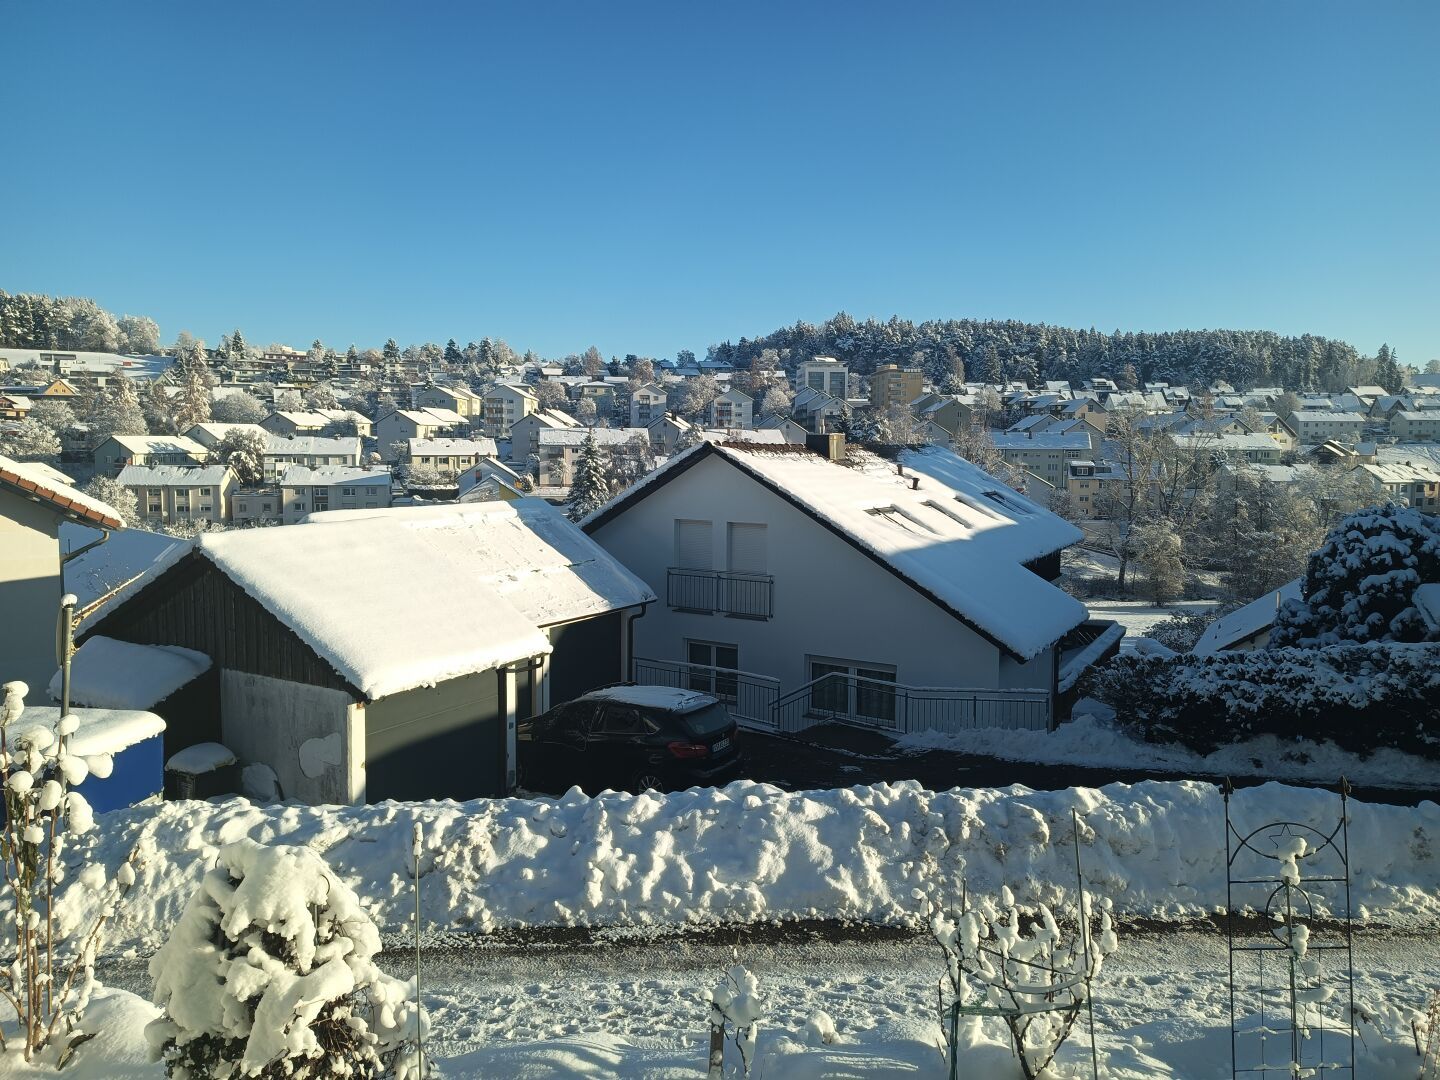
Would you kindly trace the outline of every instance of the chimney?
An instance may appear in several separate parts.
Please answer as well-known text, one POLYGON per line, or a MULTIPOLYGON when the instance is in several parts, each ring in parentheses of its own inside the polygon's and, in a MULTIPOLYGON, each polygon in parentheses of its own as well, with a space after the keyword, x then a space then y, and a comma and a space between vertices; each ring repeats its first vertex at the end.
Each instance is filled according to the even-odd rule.
POLYGON ((844 462, 847 456, 844 433, 835 432, 828 433, 806 433, 806 447, 811 451, 832 462, 844 462))
POLYGON ((912 490, 919 490, 920 482, 920 476, 912 476, 910 478, 912 490))

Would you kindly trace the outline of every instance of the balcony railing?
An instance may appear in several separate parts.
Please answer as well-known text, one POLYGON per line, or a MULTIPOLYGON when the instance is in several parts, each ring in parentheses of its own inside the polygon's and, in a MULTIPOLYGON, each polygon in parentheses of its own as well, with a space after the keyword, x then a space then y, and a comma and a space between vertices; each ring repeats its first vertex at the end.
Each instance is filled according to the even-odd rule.
POLYGON ((711 694, 726 704, 738 721, 747 726, 772 729, 774 725, 774 706, 779 696, 779 679, 749 672, 706 665, 634 657, 633 678, 639 684, 671 686, 711 694))
POLYGON ((773 578, 769 575, 727 571, 716 571, 670 568, 667 572, 667 600, 670 607, 678 610, 710 614, 715 613, 738 617, 765 620, 773 618, 773 578))

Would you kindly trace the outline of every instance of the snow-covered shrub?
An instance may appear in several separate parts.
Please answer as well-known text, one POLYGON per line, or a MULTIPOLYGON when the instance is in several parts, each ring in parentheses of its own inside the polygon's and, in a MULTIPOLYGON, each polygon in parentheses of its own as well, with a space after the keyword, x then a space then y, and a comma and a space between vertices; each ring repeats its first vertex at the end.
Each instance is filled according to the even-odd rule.
POLYGON ((382 974, 372 959, 381 950, 378 931, 357 897, 314 852, 304 847, 264 846, 247 839, 226 846, 185 909, 171 937, 150 961, 155 1003, 165 1011, 146 1031, 153 1052, 172 1076, 196 1080, 237 1076, 269 1078, 372 1078, 394 1072, 402 1077, 421 1074, 409 1040, 417 1032, 412 985, 382 974))
POLYGON ((1316 649, 1295 648, 1169 657, 1123 654, 1086 677, 1083 692, 1113 707, 1121 727, 1151 742, 1178 742, 1202 753, 1264 734, 1318 741, 1327 740, 1360 753, 1386 747, 1440 758, 1440 729, 1435 722, 1435 702, 1440 699, 1440 643, 1340 645, 1316 649))
POLYGON ((1154 625, 1147 632, 1147 636, 1174 652, 1183 653, 1191 651, 1212 623, 1218 618, 1235 610, 1238 605, 1232 603, 1205 610, 1191 611, 1177 611, 1154 625))
POLYGON ((953 1005, 979 1005, 999 1010, 1025 1077, 1030 1080, 1045 1074, 1085 1006, 1093 981, 1099 977, 1105 960, 1118 946, 1107 899, 1101 903, 1097 928, 1087 900, 1072 934, 1063 934, 1048 906, 1041 904, 1023 914, 1006 886, 997 905, 987 898, 954 917, 939 905, 932 905, 930 928, 945 957, 946 972, 939 985, 943 1033, 948 1040, 949 1029, 945 1019, 953 1005))
MULTIPOLYGON (((21 682, 5 683, 0 708, 0 783, 4 797, 4 828, 0 838, 0 863, 4 870, 0 896, 0 954, 15 960, 0 970, 0 997, 15 1014, 26 1060, 38 1055, 63 1062, 69 1049, 89 1037, 79 1026, 95 986, 94 965, 105 927, 120 896, 134 884, 136 862, 134 852, 109 882, 99 865, 84 866, 78 877, 82 887, 102 893, 98 916, 83 930, 68 918, 55 892, 67 874, 62 857, 68 837, 82 835, 94 828, 94 816, 83 794, 68 789, 91 774, 108 775, 112 763, 108 754, 84 758, 66 752, 67 739, 79 726, 71 714, 60 718, 56 729, 22 723, 27 686, 21 682)), ((9 1048, 0 1032, 0 1050, 9 1048)))
POLYGON ((1290 602, 1280 612, 1270 640, 1270 648, 1326 646, 1345 642, 1399 641, 1408 642, 1435 640, 1439 635, 1430 630, 1413 603, 1417 585, 1440 581, 1440 519, 1415 509, 1388 505, 1361 510, 1343 519, 1328 535, 1322 547, 1311 555, 1303 585, 1303 600, 1290 602))
POLYGON ((718 1041, 713 1037, 708 1076, 715 1077, 723 1076, 723 1046, 725 1038, 732 1038, 740 1054, 742 1071, 748 1074, 754 1055, 759 1023, 763 1008, 763 998, 755 975, 737 962, 724 972, 710 993, 712 1033, 718 1033, 718 1041))

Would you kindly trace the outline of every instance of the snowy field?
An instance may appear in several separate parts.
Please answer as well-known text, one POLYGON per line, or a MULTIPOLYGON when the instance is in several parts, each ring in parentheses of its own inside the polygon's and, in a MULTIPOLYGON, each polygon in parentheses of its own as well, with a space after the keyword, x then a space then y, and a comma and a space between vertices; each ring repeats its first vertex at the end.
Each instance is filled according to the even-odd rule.
MULTIPOLYGON (((107 814, 71 855, 115 868, 133 848, 141 855, 140 881, 118 910, 99 974, 110 985, 148 996, 146 958, 162 943, 222 845, 244 838, 310 846, 364 899, 390 945, 383 964, 407 978, 414 958, 404 951, 415 892, 408 864, 413 823, 423 825, 424 992, 433 1015, 432 1049, 449 1077, 668 1078, 702 1074, 706 992, 730 958, 730 933, 747 923, 755 936, 739 956, 758 975, 766 1003, 754 1076, 761 1078, 944 1076, 935 1041, 935 991, 942 958, 919 924, 913 888, 962 873, 972 895, 993 895, 1008 884, 1024 903, 1043 899, 1063 915, 1075 901, 1071 808, 1082 814, 1080 840, 1087 890, 1113 898, 1123 938, 1096 991, 1102 1076, 1215 1078, 1229 1074, 1225 942, 1206 919, 1225 905, 1223 802, 1212 784, 1172 781, 1037 793, 1024 788, 927 791, 912 783, 793 793, 739 781, 724 789, 653 795, 340 807, 262 806, 246 802, 170 803, 107 814), (816 936, 772 924, 817 919, 837 930, 816 936), (476 931, 531 927, 519 943, 476 931), (863 933, 840 925, 848 919, 893 928, 863 933), (592 927, 580 945, 555 927, 592 927)), ((1358 1003, 1380 1019, 1361 1052, 1364 1076, 1414 1077, 1407 1018, 1440 983, 1440 806, 1397 807, 1350 803, 1358 1003)), ((120 992, 99 998, 89 1021, 103 1032, 65 1073, 77 1080, 159 1080, 139 1037, 151 1007, 120 992)), ((1333 828, 1340 800, 1326 792, 1269 784, 1235 794, 1231 808, 1242 829, 1284 818, 1333 828)), ((976 1025, 964 1038, 966 1074, 1012 1080, 1020 1075, 997 1029, 976 1025)), ((1066 1047, 1057 1076, 1088 1075, 1088 1044, 1077 1034, 1066 1047)), ((69 918, 83 914, 90 893, 76 886, 65 897, 69 918)), ((0 1076, 34 1076, 10 1055, 0 1061, 0 1076)))
POLYGON ((1121 641, 1121 652, 1132 651, 1134 637, 1147 635, 1152 627, 1177 613, 1198 613, 1211 610, 1218 606, 1218 602, 1206 600, 1190 601, 1180 601, 1161 607, 1141 600, 1129 601, 1102 599, 1086 599, 1085 603, 1093 618, 1115 621, 1126 628, 1126 638, 1121 641))

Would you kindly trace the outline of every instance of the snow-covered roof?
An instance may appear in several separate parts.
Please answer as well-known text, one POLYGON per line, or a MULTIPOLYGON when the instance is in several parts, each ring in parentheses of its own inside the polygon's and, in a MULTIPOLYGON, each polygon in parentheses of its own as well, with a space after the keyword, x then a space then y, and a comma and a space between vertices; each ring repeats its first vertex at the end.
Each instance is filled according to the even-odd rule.
POLYGON ((995 447, 1002 452, 1009 451, 1049 450, 1060 451, 1087 451, 1091 449, 1090 437, 1085 431, 1061 433, 1044 431, 1036 433, 1023 433, 1013 434, 1005 432, 995 433, 992 437, 995 447))
POLYGON ((1302 594, 1302 578, 1296 578, 1277 589, 1212 622, 1191 650, 1195 655, 1212 655, 1254 636, 1274 624, 1279 609, 1286 601, 1300 599, 1302 594))
POLYGON ((716 442, 736 442, 771 445, 784 445, 786 441, 783 432, 777 429, 705 429, 700 436, 707 441, 716 442))
POLYGON ((290 436, 267 432, 265 455, 269 457, 292 456, 343 456, 357 459, 361 449, 361 439, 356 436, 342 436, 332 437, 313 435, 300 435, 290 436))
POLYGON ((325 524, 204 534, 195 548, 367 697, 374 699, 492 669, 504 664, 549 653, 551 645, 537 627, 464 565, 463 560, 442 558, 399 520, 369 517, 325 524))
POLYGON ((429 439, 417 438, 409 440, 409 452, 412 456, 419 455, 437 455, 441 456, 468 455, 492 457, 498 453, 494 440, 489 438, 469 439, 459 439, 447 438, 429 439))
POLYGON ((392 483, 391 473, 387 467, 373 468, 355 465, 328 465, 312 467, 296 464, 280 466, 277 479, 281 486, 288 487, 344 485, 390 487, 392 483))
POLYGON ((46 504, 62 515, 71 516, 107 529, 119 529, 124 527, 124 521, 116 510, 105 503, 76 489, 68 483, 59 483, 44 470, 35 468, 33 463, 21 463, 0 454, 0 486, 18 492, 25 497, 46 504))
POLYGON ((184 436, 164 435, 117 435, 109 436, 116 443, 132 453, 147 454, 186 454, 199 458, 206 457, 206 448, 194 440, 184 436))
MULTIPOLYGON (((81 757, 91 757, 103 754, 117 754, 138 743, 162 734, 166 727, 165 720, 152 712, 129 709, 76 708, 71 711, 79 722, 79 727, 66 741, 66 752, 81 757)), ((26 707, 23 717, 23 727, 43 726, 53 731, 60 720, 58 706, 26 707)))
POLYGON ((1440 483, 1440 469, 1425 461, 1414 462, 1408 460, 1379 463, 1366 463, 1358 466, 1381 484, 1440 483))
POLYGON ((1431 630, 1440 630, 1440 582, 1428 582, 1417 586, 1413 596, 1413 603, 1431 630))
MULTIPOLYGON (((85 640, 73 656, 71 674, 71 704, 106 709, 147 710, 211 668, 211 659, 203 653, 174 646, 134 644, 96 635, 85 640)), ((47 687, 51 696, 58 701, 61 691, 61 676, 58 670, 47 687)))
POLYGON ((186 487, 222 485, 230 471, 227 465, 192 467, 165 465, 127 465, 118 473, 117 482, 125 487, 186 487))
MULTIPOLYGON (((62 571, 65 591, 77 596, 76 614, 83 619, 97 605, 127 584, 139 577, 174 550, 188 548, 187 542, 169 536, 138 529, 117 529, 104 542, 65 560, 62 571)), ((70 522, 61 522, 60 543, 62 553, 76 552, 101 537, 97 529, 70 522)))
POLYGON ((304 528, 310 524, 349 525, 378 520, 404 530, 427 549, 429 559, 452 568, 456 578, 449 592, 437 595, 456 595, 469 580, 479 581, 536 626, 548 626, 655 601, 651 589, 550 504, 536 497, 518 500, 334 511, 310 515, 304 528))
POLYGON ((894 463, 851 447, 845 466, 804 450, 702 443, 683 452, 581 522, 590 533, 629 504, 694 464, 702 453, 717 455, 820 521, 1018 659, 1029 660, 1089 618, 1086 607, 1023 565, 1081 541, 1079 529, 1010 489, 952 451, 932 446, 903 452, 898 463, 909 471, 902 477, 894 463))
POLYGON ((1293 414, 1292 419, 1296 422, 1302 423, 1321 422, 1345 422, 1363 424, 1366 419, 1361 413, 1321 408, 1315 409, 1302 409, 1293 414))
POLYGON ((600 445, 618 445, 623 444, 637 437, 648 440, 648 428, 583 428, 543 429, 538 432, 539 446, 582 446, 592 433, 595 437, 596 443, 600 445))
POLYGON ((717 699, 711 695, 700 692, 664 686, 644 685, 606 687, 588 692, 581 698, 604 700, 676 712, 692 712, 716 703, 717 699))

